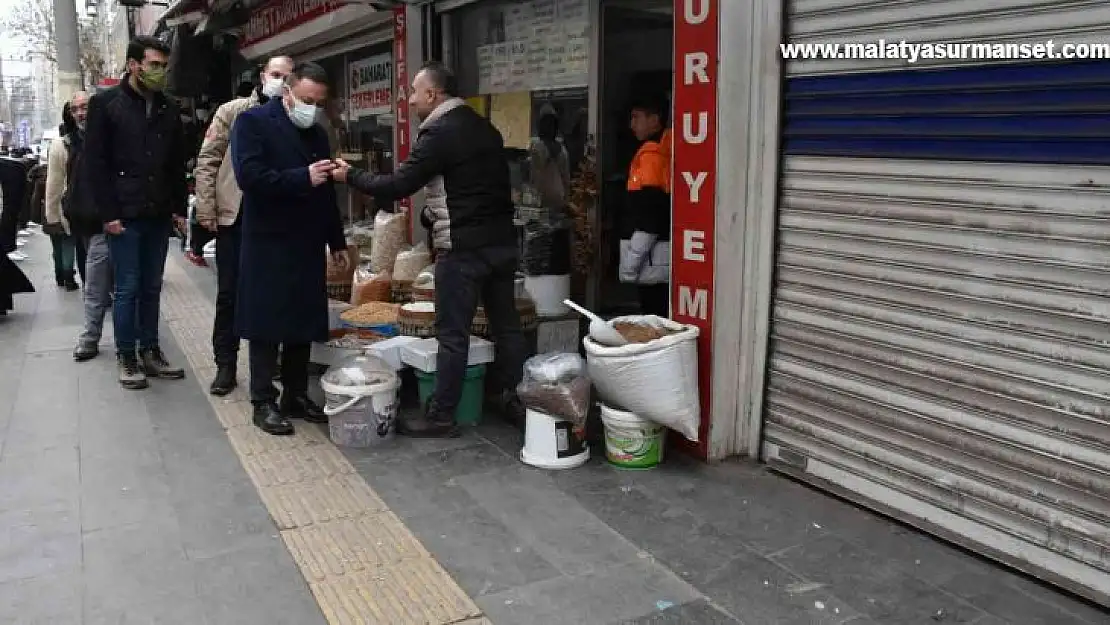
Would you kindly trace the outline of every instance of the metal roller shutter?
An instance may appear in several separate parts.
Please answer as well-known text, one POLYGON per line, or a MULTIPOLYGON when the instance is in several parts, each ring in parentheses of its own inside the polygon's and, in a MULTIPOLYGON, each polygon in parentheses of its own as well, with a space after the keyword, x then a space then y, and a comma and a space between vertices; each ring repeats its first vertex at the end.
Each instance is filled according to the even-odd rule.
MULTIPOLYGON (((982 63, 920 67, 861 60, 788 63, 779 236, 763 453, 770 465, 862 502, 1110 606, 1110 62, 982 63)), ((1108 30, 1110 6, 1104 2, 935 0, 891 3, 856 0, 793 0, 789 20, 790 41, 967 41, 965 33, 1004 34, 1011 40, 1083 41, 1108 30)))

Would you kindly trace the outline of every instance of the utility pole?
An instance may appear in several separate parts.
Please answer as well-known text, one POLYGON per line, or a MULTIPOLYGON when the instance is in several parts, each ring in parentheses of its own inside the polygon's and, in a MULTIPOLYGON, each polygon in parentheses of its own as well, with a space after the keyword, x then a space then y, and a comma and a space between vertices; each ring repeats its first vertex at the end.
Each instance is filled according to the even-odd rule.
POLYGON ((72 97, 74 93, 82 89, 82 81, 79 57, 79 45, 78 20, 75 0, 53 0, 58 73, 59 95, 61 101, 68 102, 72 97))

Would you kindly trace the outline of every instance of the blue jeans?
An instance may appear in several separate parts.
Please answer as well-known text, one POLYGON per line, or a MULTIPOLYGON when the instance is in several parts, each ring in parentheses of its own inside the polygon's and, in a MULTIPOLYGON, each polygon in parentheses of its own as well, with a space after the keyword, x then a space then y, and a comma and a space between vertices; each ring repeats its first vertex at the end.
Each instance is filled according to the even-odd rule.
POLYGON ((136 349, 158 348, 160 298, 171 227, 170 218, 147 218, 143 219, 123 220, 124 231, 118 235, 107 235, 110 256, 114 272, 115 294, 113 314, 117 353, 135 353, 136 349))

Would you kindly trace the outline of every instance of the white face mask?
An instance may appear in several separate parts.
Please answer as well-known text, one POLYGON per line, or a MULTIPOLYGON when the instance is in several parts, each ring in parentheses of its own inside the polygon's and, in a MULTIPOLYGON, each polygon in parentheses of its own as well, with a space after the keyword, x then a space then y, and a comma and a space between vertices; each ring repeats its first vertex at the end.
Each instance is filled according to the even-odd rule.
POLYGON ((269 77, 264 80, 261 91, 266 97, 272 98, 281 95, 284 84, 284 80, 279 78, 271 78, 269 77))
POLYGON ((297 99, 296 96, 291 96, 294 104, 288 113, 293 124, 299 128, 304 129, 310 128, 316 121, 318 113, 319 107, 315 105, 305 103, 297 99))

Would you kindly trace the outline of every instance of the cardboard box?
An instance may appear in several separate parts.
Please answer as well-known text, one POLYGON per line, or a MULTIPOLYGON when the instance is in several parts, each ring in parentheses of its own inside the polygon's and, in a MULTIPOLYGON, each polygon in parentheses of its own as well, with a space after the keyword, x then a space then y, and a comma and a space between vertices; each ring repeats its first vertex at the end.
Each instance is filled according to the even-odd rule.
POLYGON ((404 368, 401 353, 402 348, 422 340, 416 337, 406 336, 397 336, 372 344, 369 349, 369 352, 381 358, 391 366, 395 371, 399 371, 404 368))
MULTIPOLYGON (((436 359, 439 346, 438 341, 434 338, 426 338, 401 346, 401 361, 405 364, 427 373, 432 373, 436 371, 436 359)), ((492 363, 495 358, 494 344, 487 340, 471 335, 468 362, 468 366, 492 363)))

